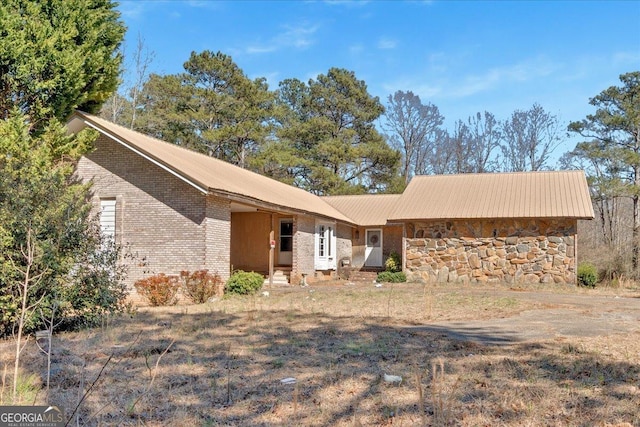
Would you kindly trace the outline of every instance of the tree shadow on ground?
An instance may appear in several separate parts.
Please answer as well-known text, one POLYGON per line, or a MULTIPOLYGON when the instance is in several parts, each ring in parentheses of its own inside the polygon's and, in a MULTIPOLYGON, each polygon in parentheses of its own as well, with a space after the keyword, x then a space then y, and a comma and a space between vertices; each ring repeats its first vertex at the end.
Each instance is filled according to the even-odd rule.
POLYGON ((569 344, 553 342, 518 342, 510 333, 494 333, 489 329, 449 329, 442 326, 409 327, 393 324, 389 319, 344 317, 294 311, 253 311, 231 314, 215 311, 204 313, 146 313, 116 322, 111 328, 94 332, 80 348, 72 335, 58 337, 55 362, 63 367, 52 380, 55 387, 51 403, 70 409, 76 403, 79 388, 86 390, 110 355, 114 356, 80 409, 80 425, 323 425, 383 425, 400 423, 407 425, 501 424, 505 425, 628 422, 636 426, 640 421, 635 411, 640 403, 638 390, 640 371, 637 360, 613 361, 569 344), (385 382, 384 374, 400 375, 402 383, 385 382), (281 379, 295 377, 295 384, 281 383, 281 379), (630 405, 614 403, 626 398, 630 405))

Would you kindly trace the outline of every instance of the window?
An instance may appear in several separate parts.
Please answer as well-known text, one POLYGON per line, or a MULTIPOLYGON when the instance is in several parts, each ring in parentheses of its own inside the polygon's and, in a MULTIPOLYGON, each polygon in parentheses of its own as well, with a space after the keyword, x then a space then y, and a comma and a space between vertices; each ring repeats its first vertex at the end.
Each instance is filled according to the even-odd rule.
POLYGON ((102 235, 106 240, 110 240, 111 242, 115 242, 116 226, 116 199, 102 199, 100 202, 100 227, 102 235))
POLYGON ((292 251, 293 233, 293 221, 290 219, 283 219, 280 223, 280 234, 279 232, 280 240, 280 252, 288 252, 292 251))
POLYGON ((318 245, 318 255, 321 257, 325 257, 326 255, 327 237, 327 231, 325 226, 324 225, 320 225, 318 229, 318 236, 319 240, 318 245))

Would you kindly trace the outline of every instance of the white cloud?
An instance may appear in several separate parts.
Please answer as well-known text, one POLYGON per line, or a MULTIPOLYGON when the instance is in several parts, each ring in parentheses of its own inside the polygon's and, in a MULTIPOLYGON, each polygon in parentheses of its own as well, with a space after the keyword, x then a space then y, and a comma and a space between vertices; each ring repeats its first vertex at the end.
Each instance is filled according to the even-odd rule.
POLYGON ((636 52, 615 52, 612 56, 612 60, 614 64, 619 66, 624 65, 629 65, 637 68, 640 61, 640 53, 636 52))
POLYGON ((548 77, 561 68, 560 64, 555 64, 543 57, 531 58, 512 65, 491 68, 480 74, 462 75, 457 76, 451 73, 447 72, 446 59, 443 54, 436 53, 430 57, 428 71, 422 71, 420 75, 406 76, 401 79, 383 84, 383 89, 389 93, 393 93, 398 90, 410 90, 424 100, 437 99, 461 99, 485 92, 498 90, 503 84, 521 83, 528 82, 536 79, 548 77))
POLYGON ((246 53, 251 54, 261 54, 273 52, 277 50, 278 50, 278 46, 277 46, 273 44, 270 45, 268 44, 264 45, 260 45, 248 46, 245 50, 246 53))
POLYGON ((361 44, 353 44, 348 47, 349 52, 353 55, 356 55, 364 51, 364 46, 361 44))
POLYGON ((218 2, 214 1, 202 0, 190 0, 186 2, 189 6, 197 8, 204 8, 212 10, 219 10, 222 4, 218 2))
POLYGON ((142 15, 146 8, 145 9, 146 2, 126 1, 121 1, 118 9, 121 13, 123 17, 133 19, 137 18, 142 15))
POLYGON ((494 89, 503 83, 524 82, 539 78, 548 76, 558 69, 558 65, 551 62, 543 57, 536 57, 509 66, 497 67, 490 69, 484 73, 479 75, 470 75, 465 77, 455 84, 448 93, 453 97, 461 98, 473 95, 477 93, 494 89))
POLYGON ((260 54, 269 53, 287 48, 306 49, 313 45, 315 41, 313 37, 319 28, 319 25, 307 25, 303 24, 298 26, 284 26, 282 32, 272 37, 268 42, 254 44, 245 48, 245 53, 252 54, 260 54))
POLYGON ((421 100, 426 101, 441 94, 445 89, 444 84, 429 84, 424 82, 424 80, 421 81, 409 79, 405 79, 403 80, 399 80, 395 82, 383 84, 382 87, 387 94, 394 94, 397 90, 406 91, 410 91, 419 96, 421 100))
POLYGON ((392 39, 386 38, 383 37, 378 40, 378 44, 377 45, 379 49, 392 49, 396 48, 397 44, 397 41, 392 39))
POLYGON ((366 5, 370 2, 367 0, 325 0, 324 3, 330 6, 334 6, 357 7, 361 7, 366 5))

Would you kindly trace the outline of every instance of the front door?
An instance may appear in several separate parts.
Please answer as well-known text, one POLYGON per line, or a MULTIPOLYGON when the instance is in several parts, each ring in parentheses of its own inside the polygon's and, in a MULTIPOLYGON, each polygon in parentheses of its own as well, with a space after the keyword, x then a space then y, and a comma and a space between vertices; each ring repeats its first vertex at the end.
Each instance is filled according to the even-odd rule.
POLYGON ((382 267, 383 263, 382 242, 382 229, 367 229, 366 232, 365 261, 365 267, 382 267))
POLYGON ((316 223, 315 244, 315 270, 335 270, 337 265, 336 260, 336 246, 335 223, 329 223, 320 222, 316 223))

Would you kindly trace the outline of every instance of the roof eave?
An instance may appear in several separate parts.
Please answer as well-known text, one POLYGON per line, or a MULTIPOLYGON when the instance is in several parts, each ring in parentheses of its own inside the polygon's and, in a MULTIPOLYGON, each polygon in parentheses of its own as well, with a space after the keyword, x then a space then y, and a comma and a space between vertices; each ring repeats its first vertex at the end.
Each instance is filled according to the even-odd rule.
POLYGON ((218 189, 209 188, 209 194, 222 198, 254 206, 264 210, 276 212, 296 214, 302 214, 337 221, 352 226, 358 226, 354 221, 347 218, 341 218, 307 210, 302 209, 298 209, 280 205, 249 197, 245 195, 230 192, 218 189))
POLYGON ((401 222, 424 221, 463 220, 494 220, 517 219, 559 219, 563 218, 567 219, 586 220, 593 220, 595 216, 578 216, 566 215, 564 216, 525 216, 491 217, 445 217, 431 218, 427 217, 411 218, 390 218, 388 222, 401 222))
POLYGON ((90 120, 80 113, 83 123, 99 132, 128 149, 132 151, 173 175, 195 188, 203 194, 208 194, 208 187, 203 183, 196 180, 170 165, 144 150, 133 146, 130 141, 115 135, 98 124, 90 120))

